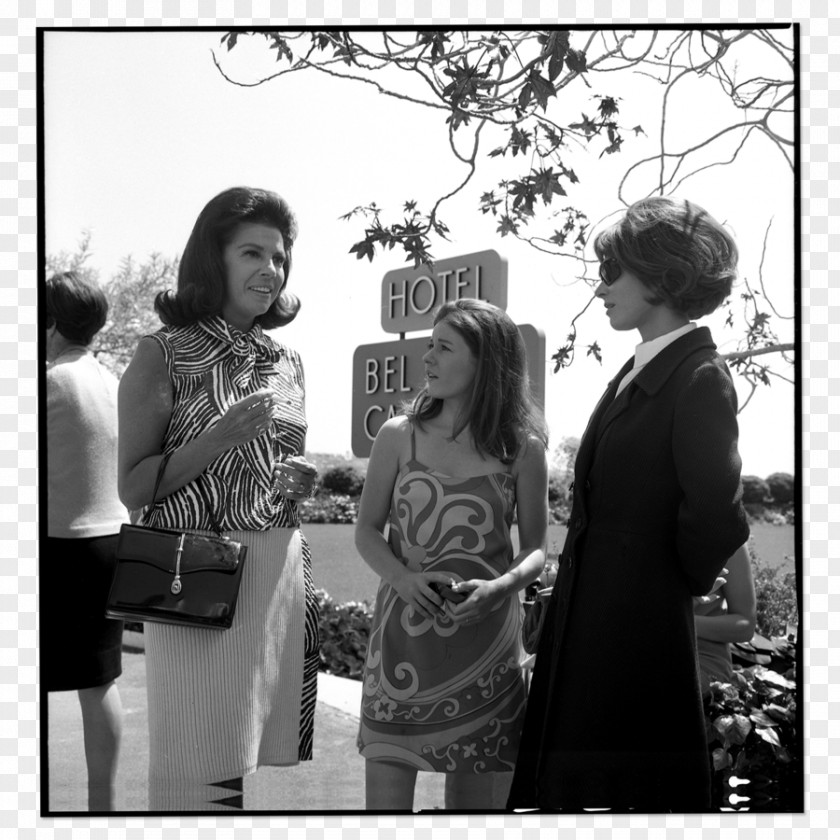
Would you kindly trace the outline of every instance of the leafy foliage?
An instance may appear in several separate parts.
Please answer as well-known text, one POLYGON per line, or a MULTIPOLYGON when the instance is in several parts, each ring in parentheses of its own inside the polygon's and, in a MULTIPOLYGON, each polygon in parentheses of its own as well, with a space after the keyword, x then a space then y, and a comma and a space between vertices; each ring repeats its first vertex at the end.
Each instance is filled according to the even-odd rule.
POLYGON ((794 498, 794 478, 791 474, 783 472, 776 472, 767 477, 766 481, 769 491, 774 503, 783 505, 792 502, 794 498))
POLYGON ((750 543, 749 550, 757 602, 756 633, 751 641, 730 645, 734 667, 731 683, 711 682, 711 695, 706 698, 707 734, 713 765, 714 805, 730 810, 773 811, 798 811, 802 809, 802 766, 801 733, 797 728, 797 653, 795 640, 798 622, 795 575, 791 572, 784 573, 760 560, 750 543))
POLYGON ((364 476, 358 473, 355 468, 349 465, 332 467, 321 475, 320 484, 323 489, 332 493, 347 496, 360 496, 364 483, 364 476))
POLYGON ((355 524, 358 513, 358 500, 345 495, 329 495, 320 493, 315 498, 304 501, 299 507, 301 522, 306 523, 355 524))
POLYGON ((366 602, 348 602, 337 605, 325 590, 317 589, 316 594, 319 611, 319 627, 321 647, 320 654, 321 659, 320 670, 338 676, 357 680, 361 680, 373 615, 372 607, 366 602))
MULTIPOLYGON (((275 70, 250 82, 234 81, 214 54, 215 64, 227 81, 249 87, 290 74, 311 71, 375 87, 380 94, 440 112, 452 154, 466 169, 463 180, 425 208, 407 200, 394 220, 375 202, 353 208, 341 218, 364 222, 363 236, 348 249, 359 259, 373 260, 378 253, 401 249, 415 266, 434 263, 433 243, 448 240, 449 228, 440 219, 440 207, 475 179, 482 155, 505 172, 479 191, 479 210, 493 219, 498 236, 513 236, 546 253, 576 261, 585 280, 589 262, 583 252, 593 229, 584 209, 569 199, 580 180, 570 161, 578 151, 601 158, 623 154, 636 138, 648 137, 642 125, 622 119, 627 103, 601 87, 622 72, 653 80, 661 111, 661 126, 656 126, 655 151, 630 163, 617 185, 618 202, 626 204, 642 195, 673 193, 689 180, 769 144, 791 171, 795 146, 792 107, 795 83, 793 47, 768 28, 580 30, 535 28, 523 30, 385 30, 378 33, 338 30, 230 32, 220 39, 229 54, 245 37, 262 38, 275 57, 275 70), (696 142, 677 150, 666 146, 666 127, 673 118, 673 103, 690 94, 688 86, 702 78, 717 95, 716 120, 697 123, 696 142), (572 96, 589 91, 589 103, 582 112, 572 96)), ((784 318, 766 300, 760 270, 756 289, 748 283, 742 296, 742 338, 736 351, 726 355, 734 369, 754 388, 780 375, 757 358, 768 352, 791 352, 793 344, 780 344, 770 317, 784 318)), ((552 357, 557 371, 573 363, 578 342, 576 321, 573 317, 567 341, 552 357)), ((601 363, 598 341, 585 343, 586 355, 601 363)), ((579 192, 578 204, 585 203, 585 192, 579 192)))
POLYGON ((743 489, 743 502, 746 504, 763 503, 770 498, 770 490, 767 482, 759 477, 752 475, 743 475, 741 480, 743 489))
POLYGON ((799 621, 799 612, 797 598, 796 576, 794 572, 773 568, 758 559, 754 552, 750 550, 751 564, 756 595, 756 632, 764 637, 770 638, 787 635, 791 628, 797 628, 799 621))
POLYGON ((732 684, 711 682, 711 693, 706 702, 707 736, 713 763, 713 804, 726 810, 779 811, 793 812, 803 810, 802 758, 796 717, 797 703, 796 673, 792 644, 785 639, 776 641, 777 663, 781 663, 782 672, 759 665, 734 670, 732 684))

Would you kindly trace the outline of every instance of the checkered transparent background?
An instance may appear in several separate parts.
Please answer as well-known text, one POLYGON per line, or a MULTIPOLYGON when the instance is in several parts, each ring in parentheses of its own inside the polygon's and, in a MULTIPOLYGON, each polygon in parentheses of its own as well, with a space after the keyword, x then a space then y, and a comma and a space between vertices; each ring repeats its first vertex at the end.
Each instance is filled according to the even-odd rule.
POLYGON ((569 19, 571 3, 543 0, 472 2, 372 0, 300 0, 289 2, 137 0, 21 0, 0 5, 0 171, 2 175, 0 251, 0 474, 0 542, 5 560, 0 573, 2 613, 0 776, 0 833, 21 838, 159 838, 187 840, 210 838, 269 838, 271 829, 286 828, 289 838, 431 837, 444 830, 455 838, 502 838, 502 831, 513 829, 525 840, 570 836, 577 840, 707 838, 748 840, 767 837, 827 839, 840 827, 837 791, 840 787, 840 668, 835 651, 840 645, 840 586, 829 570, 832 552, 840 546, 840 340, 829 338, 829 324, 840 322, 840 288, 829 285, 829 271, 840 269, 840 238, 832 219, 840 217, 837 138, 840 111, 840 18, 828 18, 828 0, 740 0, 736 2, 653 0, 590 0, 573 4, 577 22, 746 22, 797 20, 802 23, 802 409, 806 642, 807 814, 673 817, 441 817, 395 818, 351 817, 247 818, 39 819, 39 711, 36 650, 37 564, 36 219, 36 95, 35 30, 36 26, 179 26, 245 24, 353 24, 548 23, 569 19))

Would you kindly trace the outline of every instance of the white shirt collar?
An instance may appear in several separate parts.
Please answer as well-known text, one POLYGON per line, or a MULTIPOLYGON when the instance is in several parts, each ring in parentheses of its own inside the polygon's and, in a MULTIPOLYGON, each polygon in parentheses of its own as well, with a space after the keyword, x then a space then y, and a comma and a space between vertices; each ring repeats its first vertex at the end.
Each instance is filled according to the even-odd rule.
POLYGON ((649 341, 638 344, 635 349, 635 355, 634 368, 641 367, 649 362, 666 347, 679 338, 697 327, 697 323, 691 322, 683 326, 649 341))

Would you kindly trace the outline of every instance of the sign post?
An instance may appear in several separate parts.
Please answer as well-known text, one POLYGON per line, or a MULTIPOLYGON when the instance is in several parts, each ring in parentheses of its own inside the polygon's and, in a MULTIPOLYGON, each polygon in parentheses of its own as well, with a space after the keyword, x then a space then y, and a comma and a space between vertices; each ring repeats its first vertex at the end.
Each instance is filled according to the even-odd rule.
MULTIPOLYGON (((495 252, 488 250, 436 262, 433 267, 406 268, 389 271, 384 276, 382 290, 382 327, 385 332, 400 334, 400 339, 359 346, 354 353, 352 376, 352 424, 351 439, 353 455, 368 458, 377 432, 386 420, 400 413, 404 403, 412 401, 423 387, 425 376, 422 358, 428 348, 428 337, 404 339, 406 331, 432 330, 435 310, 445 302, 466 298, 482 299, 503 309, 507 308, 507 262, 495 252)), ((518 325, 526 346, 532 395, 540 405, 544 405, 545 369, 545 335, 532 325, 518 325)))

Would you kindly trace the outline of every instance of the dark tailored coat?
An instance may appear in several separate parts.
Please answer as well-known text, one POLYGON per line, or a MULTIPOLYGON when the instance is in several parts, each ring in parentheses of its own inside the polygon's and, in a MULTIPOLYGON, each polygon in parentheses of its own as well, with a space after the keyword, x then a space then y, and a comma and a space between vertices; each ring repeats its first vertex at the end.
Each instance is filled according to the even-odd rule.
POLYGON ((748 539, 749 531, 741 500, 735 390, 727 366, 717 353, 707 328, 698 327, 661 351, 614 400, 618 384, 634 363, 630 359, 609 386, 588 424, 577 455, 569 529, 537 654, 519 755, 508 805, 512 808, 579 810, 594 807, 650 812, 707 810, 709 806, 709 764, 697 667, 692 597, 707 593, 730 555, 748 539))

